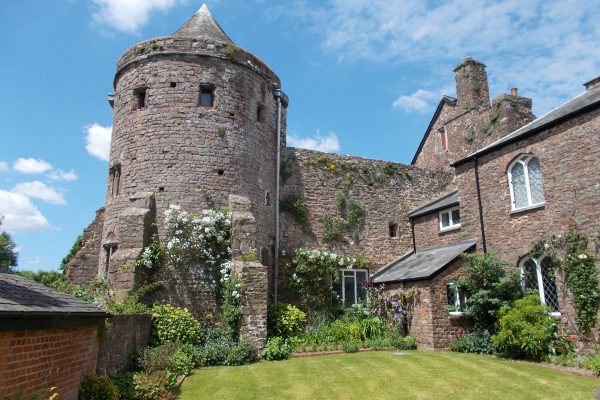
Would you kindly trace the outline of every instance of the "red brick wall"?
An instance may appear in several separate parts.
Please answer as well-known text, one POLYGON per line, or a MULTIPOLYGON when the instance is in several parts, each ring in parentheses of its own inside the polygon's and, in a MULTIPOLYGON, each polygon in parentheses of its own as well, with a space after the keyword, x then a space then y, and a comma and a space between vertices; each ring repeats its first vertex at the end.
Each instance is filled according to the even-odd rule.
POLYGON ((77 400, 79 384, 83 377, 88 374, 95 373, 98 350, 98 338, 97 327, 86 327, 8 332, 0 332, 0 393, 7 397, 19 389, 26 393, 39 389, 48 389, 55 386, 61 400, 77 400))

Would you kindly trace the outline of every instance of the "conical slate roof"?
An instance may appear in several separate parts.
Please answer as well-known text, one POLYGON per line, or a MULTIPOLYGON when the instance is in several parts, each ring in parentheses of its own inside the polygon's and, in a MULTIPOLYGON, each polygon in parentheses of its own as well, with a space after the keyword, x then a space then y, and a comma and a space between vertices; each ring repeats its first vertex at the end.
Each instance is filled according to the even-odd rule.
POLYGON ((182 26, 171 36, 176 37, 203 37, 217 41, 233 43, 232 41, 223 30, 211 13, 206 4, 202 4, 199 10, 182 26))

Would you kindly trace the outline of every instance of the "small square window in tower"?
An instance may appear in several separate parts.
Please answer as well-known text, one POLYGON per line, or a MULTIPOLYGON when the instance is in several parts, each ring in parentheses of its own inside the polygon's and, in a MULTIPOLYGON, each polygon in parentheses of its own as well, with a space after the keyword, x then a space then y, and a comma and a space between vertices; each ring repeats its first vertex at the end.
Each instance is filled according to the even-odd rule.
POLYGON ((199 101, 201 107, 213 107, 213 101, 214 89, 212 85, 203 83, 200 87, 200 97, 199 101))
POLYGON ((147 88, 138 88, 134 90, 134 96, 135 100, 134 109, 140 109, 145 107, 146 105, 147 88))
POLYGON ((105 277, 108 273, 110 264, 110 261, 112 257, 117 250, 119 246, 115 243, 111 243, 109 244, 104 245, 105 255, 105 260, 104 271, 105 277))
POLYGON ((261 123, 264 122, 264 107, 260 104, 258 104, 257 107, 256 116, 256 120, 261 123))
POLYGON ((388 228, 389 237, 392 238, 394 238, 398 236, 398 224, 394 223, 389 223, 388 228))

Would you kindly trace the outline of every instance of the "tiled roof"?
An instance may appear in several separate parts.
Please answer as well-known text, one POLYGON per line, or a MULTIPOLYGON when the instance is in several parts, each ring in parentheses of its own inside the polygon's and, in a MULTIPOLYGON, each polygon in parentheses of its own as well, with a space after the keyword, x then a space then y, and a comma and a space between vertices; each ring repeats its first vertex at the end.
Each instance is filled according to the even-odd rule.
POLYGON ((590 108, 597 107, 600 103, 600 87, 589 90, 579 95, 546 114, 535 120, 514 131, 485 147, 452 164, 452 166, 456 166, 476 156, 483 155, 503 146, 534 134, 547 128, 577 115, 585 111, 590 108))
POLYGON ((459 204, 460 200, 457 191, 455 191, 446 195, 427 204, 408 214, 408 218, 413 218, 431 213, 440 210, 459 204))
POLYGON ((71 315, 81 317, 108 317, 110 314, 96 306, 77 299, 76 298, 54 290, 35 282, 17 275, 5 273, 0 273, 0 318, 20 316, 28 317, 32 316, 45 317, 71 315))
POLYGON ((376 283, 384 283, 426 280, 430 279, 463 253, 474 248, 476 244, 476 240, 471 240, 440 247, 428 249, 407 254, 390 264, 379 272, 373 275, 372 280, 376 283))
POLYGON ((176 37, 192 37, 190 38, 202 37, 212 39, 216 41, 223 42, 233 43, 232 41, 223 30, 211 13, 206 4, 203 4, 197 12, 171 36, 176 37))

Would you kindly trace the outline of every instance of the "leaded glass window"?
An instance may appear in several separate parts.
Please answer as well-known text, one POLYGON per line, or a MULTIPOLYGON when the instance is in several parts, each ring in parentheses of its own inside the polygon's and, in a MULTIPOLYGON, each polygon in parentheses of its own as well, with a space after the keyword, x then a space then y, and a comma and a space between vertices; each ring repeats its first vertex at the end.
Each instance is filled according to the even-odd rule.
POLYGON ((543 188, 543 184, 539 159, 532 155, 525 155, 520 157, 511 164, 508 171, 509 182, 512 204, 512 210, 517 210, 523 208, 544 204, 545 203, 543 188))
POLYGON ((540 260, 532 257, 528 257, 521 262, 521 269, 524 291, 534 291, 538 293, 541 302, 551 308, 553 314, 560 314, 558 295, 555 278, 555 268, 549 257, 545 257, 540 260))
POLYGON ((459 207, 446 210, 439 213, 439 217, 440 231, 450 230, 459 228, 461 225, 460 214, 459 207))

